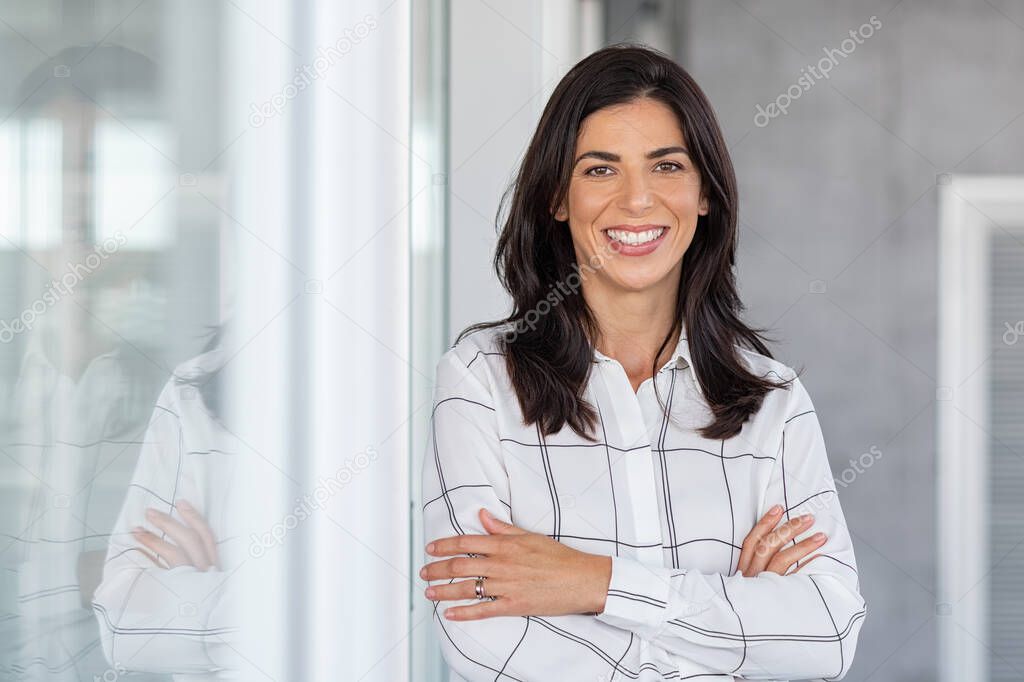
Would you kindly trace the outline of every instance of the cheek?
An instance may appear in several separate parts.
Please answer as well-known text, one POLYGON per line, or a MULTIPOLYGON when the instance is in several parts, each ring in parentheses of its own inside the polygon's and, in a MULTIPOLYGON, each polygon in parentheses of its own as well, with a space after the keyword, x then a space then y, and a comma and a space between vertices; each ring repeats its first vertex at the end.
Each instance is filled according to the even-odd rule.
POLYGON ((700 193, 699 186, 688 184, 676 191, 667 201, 673 213, 681 218, 685 218, 692 219, 699 214, 700 206, 700 193))
POLYGON ((606 192, 602 192, 598 187, 579 187, 569 190, 569 204, 571 208, 571 216, 582 228, 589 228, 596 221, 607 202, 606 192))
POLYGON ((577 247, 590 251, 594 249, 595 242, 599 247, 601 243, 597 238, 602 236, 595 231, 608 200, 600 192, 588 187, 588 190, 571 189, 568 196, 569 214, 569 222, 571 227, 573 240, 577 247))
POLYGON ((693 229, 700 217, 698 202, 693 202, 681 207, 676 214, 684 231, 687 229, 693 229))

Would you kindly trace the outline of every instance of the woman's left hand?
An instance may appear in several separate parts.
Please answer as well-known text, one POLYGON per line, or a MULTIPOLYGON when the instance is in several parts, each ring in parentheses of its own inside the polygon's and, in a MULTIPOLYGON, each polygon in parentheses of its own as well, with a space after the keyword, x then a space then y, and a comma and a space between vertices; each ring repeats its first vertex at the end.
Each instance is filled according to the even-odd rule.
POLYGON ((147 508, 145 514, 148 521, 164 534, 160 537, 142 527, 136 527, 132 532, 135 538, 153 554, 144 551, 157 566, 165 565, 170 568, 186 565, 192 565, 200 571, 219 570, 219 563, 216 538, 205 519, 194 507, 184 500, 180 500, 174 505, 184 523, 179 522, 171 516, 154 508, 147 508))
POLYGON ((430 586, 424 591, 427 598, 436 601, 475 599, 476 578, 482 575, 485 596, 497 599, 446 609, 445 616, 451 620, 474 620, 496 616, 557 615, 603 612, 611 574, 611 557, 586 553, 571 548, 545 535, 529 532, 495 518, 482 508, 479 516, 488 535, 460 535, 437 540, 427 545, 427 554, 441 557, 465 554, 481 555, 476 557, 458 556, 426 564, 420 571, 421 578, 428 581, 467 578, 448 584, 430 586))

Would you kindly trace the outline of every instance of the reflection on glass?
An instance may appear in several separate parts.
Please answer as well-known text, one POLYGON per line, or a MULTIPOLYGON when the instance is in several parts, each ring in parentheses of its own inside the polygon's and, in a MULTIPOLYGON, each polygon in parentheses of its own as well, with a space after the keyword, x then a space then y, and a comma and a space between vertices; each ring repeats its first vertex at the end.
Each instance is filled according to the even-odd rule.
POLYGON ((106 120, 98 121, 96 133, 95 169, 93 176, 95 185, 96 243, 115 236, 118 231, 130 232, 129 249, 156 249, 168 247, 172 240, 173 202, 160 201, 162 195, 174 188, 177 178, 173 175, 171 166, 160 150, 169 146, 166 128, 159 121, 145 120, 106 120))
POLYGON ((62 185, 62 121, 50 118, 33 118, 24 122, 22 129, 20 157, 22 161, 24 178, 23 195, 19 203, 24 207, 21 244, 32 249, 47 249, 59 246, 61 241, 62 185))
POLYGON ((226 534, 237 448, 219 422, 220 371, 229 356, 219 344, 218 333, 200 356, 180 365, 161 392, 149 422, 136 467, 111 537, 102 576, 93 600, 107 657, 113 664, 129 670, 176 673, 212 673, 230 668, 231 640, 237 629, 232 619, 236 583, 228 579, 237 566, 225 566, 222 544, 235 538, 226 534))
POLYGON ((226 357, 219 333, 204 338, 203 330, 219 324, 219 211, 214 205, 183 194, 179 162, 205 169, 217 155, 216 117, 200 103, 213 101, 214 77, 167 78, 166 50, 189 49, 216 56, 216 46, 152 38, 171 28, 160 22, 160 5, 140 6, 117 31, 99 40, 129 12, 118 3, 98 2, 85 14, 73 8, 8 10, 3 22, 14 29, 3 37, 8 70, 22 77, 20 85, 0 100, 0 374, 0 680, 219 679, 234 627, 219 615, 227 611, 230 567, 223 564, 224 550, 231 537, 222 517, 230 498, 231 444, 217 423, 220 367, 226 357), (163 106, 186 79, 190 87, 207 89, 187 118, 163 106), (60 48, 62 44, 83 42, 83 31, 98 40, 83 47, 60 48), (121 39, 142 49, 114 45, 121 39))

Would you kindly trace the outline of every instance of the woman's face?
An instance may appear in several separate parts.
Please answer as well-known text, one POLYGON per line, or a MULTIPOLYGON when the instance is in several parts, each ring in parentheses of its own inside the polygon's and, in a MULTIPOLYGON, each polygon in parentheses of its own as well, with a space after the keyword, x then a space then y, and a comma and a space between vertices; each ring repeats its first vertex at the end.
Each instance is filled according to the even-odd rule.
POLYGON ((574 152, 575 162, 566 199, 553 214, 557 220, 568 221, 578 263, 595 265, 597 272, 587 274, 614 288, 632 291, 653 290, 676 286, 683 256, 692 240, 699 215, 707 214, 707 202, 701 195, 701 177, 689 158, 679 121, 671 109, 656 100, 645 98, 596 111, 583 121, 574 152))

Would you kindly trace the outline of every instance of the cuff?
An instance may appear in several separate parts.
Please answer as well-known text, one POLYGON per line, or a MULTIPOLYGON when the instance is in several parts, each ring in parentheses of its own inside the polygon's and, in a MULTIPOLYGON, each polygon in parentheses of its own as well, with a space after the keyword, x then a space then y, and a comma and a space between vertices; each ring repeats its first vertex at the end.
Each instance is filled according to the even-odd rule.
POLYGON ((604 611, 596 616, 598 620, 621 629, 627 629, 646 639, 654 639, 668 624, 670 620, 694 616, 712 608, 712 601, 717 595, 700 573, 688 573, 682 569, 674 569, 662 566, 653 566, 624 557, 612 557, 612 571, 604 611))
POLYGON ((604 610, 596 616, 598 620, 619 628, 629 629, 642 635, 652 636, 661 629, 667 621, 667 609, 672 580, 654 567, 623 557, 612 557, 612 571, 604 610))

